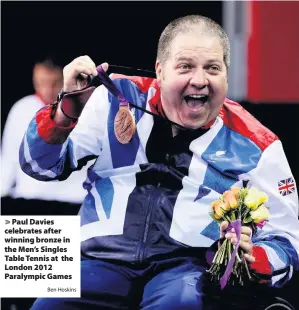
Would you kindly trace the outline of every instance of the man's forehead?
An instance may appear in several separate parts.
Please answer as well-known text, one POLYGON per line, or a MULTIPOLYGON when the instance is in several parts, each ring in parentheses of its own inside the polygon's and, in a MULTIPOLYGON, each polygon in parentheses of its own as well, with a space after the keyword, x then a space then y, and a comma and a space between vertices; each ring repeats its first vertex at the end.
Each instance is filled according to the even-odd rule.
POLYGON ((189 32, 187 33, 183 33, 176 36, 173 41, 171 45, 171 54, 174 59, 177 60, 180 58, 192 58, 197 55, 204 55, 210 58, 222 59, 224 51, 220 41, 217 37, 213 36, 205 35, 198 35, 197 33, 189 32))
POLYGON ((194 60, 198 58, 203 58, 210 61, 215 60, 220 60, 220 62, 223 58, 223 50, 221 46, 219 47, 206 47, 198 45, 194 45, 190 47, 189 47, 185 45, 180 45, 173 48, 172 47, 171 54, 171 58, 175 61, 179 61, 183 60, 190 61, 194 60))
POLYGON ((194 47, 215 48, 222 48, 220 40, 217 36, 209 35, 210 34, 199 33, 191 31, 191 32, 184 33, 180 33, 175 37, 174 38, 172 42, 172 47, 191 47, 196 46, 194 47))

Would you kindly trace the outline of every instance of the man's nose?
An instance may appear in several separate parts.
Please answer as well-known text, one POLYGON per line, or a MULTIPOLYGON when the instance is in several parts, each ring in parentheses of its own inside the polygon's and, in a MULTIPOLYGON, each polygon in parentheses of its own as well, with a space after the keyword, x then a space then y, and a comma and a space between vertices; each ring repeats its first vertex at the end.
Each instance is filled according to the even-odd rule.
POLYGON ((191 85, 196 87, 200 89, 201 89, 207 86, 208 84, 208 79, 207 79, 205 71, 204 72, 203 68, 199 68, 195 71, 194 71, 193 75, 190 81, 190 83, 191 85))

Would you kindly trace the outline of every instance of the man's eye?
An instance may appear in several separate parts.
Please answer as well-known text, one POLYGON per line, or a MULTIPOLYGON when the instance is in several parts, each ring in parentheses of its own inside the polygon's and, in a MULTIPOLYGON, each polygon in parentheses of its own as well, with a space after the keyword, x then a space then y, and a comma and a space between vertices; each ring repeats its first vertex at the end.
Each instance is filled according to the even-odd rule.
POLYGON ((210 70, 215 71, 220 71, 220 70, 219 66, 215 65, 213 65, 209 67, 210 70))
POLYGON ((187 64, 182 64, 178 66, 179 68, 179 69, 183 70, 187 70, 191 68, 191 66, 187 64))

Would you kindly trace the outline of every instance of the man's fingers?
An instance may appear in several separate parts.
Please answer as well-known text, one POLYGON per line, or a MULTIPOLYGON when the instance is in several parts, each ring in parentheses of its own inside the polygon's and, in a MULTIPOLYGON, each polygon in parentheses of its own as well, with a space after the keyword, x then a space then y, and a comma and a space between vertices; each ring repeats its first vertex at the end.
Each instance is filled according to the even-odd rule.
POLYGON ((251 243, 243 241, 240 241, 239 245, 244 251, 245 252, 249 254, 253 253, 252 252, 252 249, 253 245, 251 243))
POLYGON ((220 226, 220 238, 223 238, 225 236, 225 232, 228 227, 229 223, 227 221, 223 221, 220 226))
MULTIPOLYGON (((64 91, 68 92, 80 89, 82 89, 82 85, 86 85, 82 81, 86 81, 88 75, 98 76, 98 72, 95 64, 89 56, 85 55, 86 56, 80 56, 75 59, 70 63, 63 68, 64 83, 63 87, 64 91)), ((109 66, 107 62, 103 62, 101 66, 106 71, 108 70, 109 66)))
POLYGON ((95 76, 97 75, 96 65, 95 64, 89 56, 82 56, 76 59, 77 64, 85 67, 92 71, 90 74, 91 74, 95 76))
POLYGON ((93 74, 93 69, 88 67, 82 66, 76 66, 78 67, 74 68, 74 75, 75 73, 77 77, 80 74, 90 75, 93 74))
MULTIPOLYGON (((252 230, 251 228, 246 226, 242 226, 241 229, 240 241, 239 245, 241 249, 245 252, 244 256, 246 260, 250 263, 253 263, 256 259, 251 255, 253 246, 251 239, 252 234, 252 230)), ((231 242, 235 245, 237 242, 237 237, 234 229, 226 233, 226 229, 228 228, 229 222, 225 221, 221 223, 220 228, 220 233, 221 237, 225 236, 225 238, 231 240, 231 242)))
POLYGON ((102 63, 101 65, 105 72, 106 71, 107 71, 109 67, 109 65, 106 61, 105 63, 102 63))
POLYGON ((244 234, 250 237, 251 239, 252 233, 252 229, 250 227, 246 226, 242 226, 241 229, 241 234, 244 234))
POLYGON ((255 262, 255 258, 251 255, 246 253, 247 254, 244 254, 245 259, 250 263, 254 263, 255 262))
MULTIPOLYGON (((237 237, 235 233, 232 233, 230 232, 225 234, 225 238, 230 239, 231 239, 232 242, 235 243, 237 242, 237 237)), ((244 234, 241 234, 240 239, 241 240, 246 242, 250 242, 251 240, 251 239, 248 235, 244 234)))

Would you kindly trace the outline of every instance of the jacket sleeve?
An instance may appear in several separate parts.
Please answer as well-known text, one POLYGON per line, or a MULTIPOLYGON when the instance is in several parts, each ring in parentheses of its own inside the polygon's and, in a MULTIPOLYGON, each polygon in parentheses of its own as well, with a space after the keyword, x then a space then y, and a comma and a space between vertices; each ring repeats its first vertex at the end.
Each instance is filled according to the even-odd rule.
POLYGON ((19 159, 22 170, 31 177, 41 181, 62 180, 66 179, 73 171, 81 169, 87 162, 88 160, 96 158, 100 155, 102 147, 103 138, 105 134, 107 125, 107 117, 110 105, 108 98, 107 89, 100 85, 92 94, 85 106, 77 122, 68 127, 57 126, 51 118, 51 106, 47 106, 37 112, 35 116, 30 123, 22 141, 19 151, 19 159))
MULTIPOLYGON (((5 125, 3 132, 1 146, 1 197, 13 194, 12 193, 12 189, 16 181, 16 177, 18 165, 18 148, 22 139, 22 127, 24 133, 26 126, 23 121, 22 116, 23 111, 20 102, 15 103, 9 112, 5 125), (16 121, 19 124, 16 127, 16 121)), ((25 102, 30 106, 31 102, 25 102)))
POLYGON ((264 150, 256 168, 248 173, 241 175, 241 180, 249 180, 248 187, 253 186, 266 193, 269 198, 268 205, 270 214, 269 220, 263 228, 258 230, 253 239, 254 247, 253 254, 256 258, 256 262, 251 266, 259 272, 272 275, 271 281, 271 285, 278 287, 282 286, 291 278, 293 271, 299 269, 299 232, 298 209, 298 198, 295 181, 284 152, 281 141, 277 140, 264 150), (281 184, 285 183, 289 184, 282 189, 281 184))

